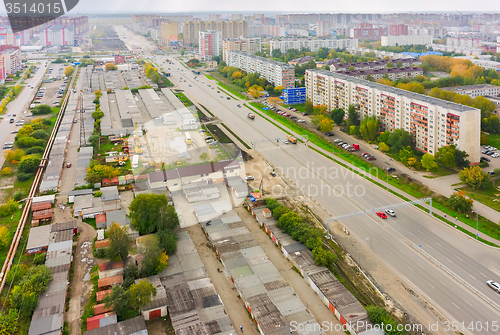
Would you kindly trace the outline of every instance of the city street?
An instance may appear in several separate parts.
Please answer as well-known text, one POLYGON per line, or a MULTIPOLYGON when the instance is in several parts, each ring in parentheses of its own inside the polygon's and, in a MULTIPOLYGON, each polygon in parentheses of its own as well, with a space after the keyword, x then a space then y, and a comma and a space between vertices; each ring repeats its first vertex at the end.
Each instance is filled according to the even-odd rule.
MULTIPOLYGON (((341 222, 359 241, 366 240, 362 245, 388 266, 412 287, 446 315, 451 320, 463 321, 467 324, 472 321, 498 321, 498 312, 435 265, 408 246, 410 242, 421 248, 442 265, 496 303, 500 305, 500 297, 486 285, 486 280, 499 278, 500 274, 500 265, 497 250, 480 244, 459 233, 450 229, 434 218, 414 207, 407 207, 396 210, 397 217, 384 220, 374 215, 353 217, 341 222)), ((287 134, 258 115, 254 120, 247 119, 246 114, 251 111, 244 107, 240 109, 236 106, 244 101, 227 100, 223 92, 219 93, 207 85, 216 86, 216 82, 208 80, 202 76, 198 76, 198 80, 193 79, 194 75, 175 60, 175 65, 170 68, 180 68, 182 72, 172 71, 171 79, 180 89, 184 89, 188 98, 205 106, 213 113, 217 115, 247 143, 254 142, 257 150, 279 170, 307 194, 335 216, 377 207, 382 207, 401 202, 400 199, 309 149, 304 144, 290 145, 281 144, 285 138, 287 134), (276 138, 281 141, 276 145, 276 138)), ((475 334, 495 334, 491 329, 471 332, 475 334)), ((156 62, 162 66, 164 58, 155 57, 156 62)), ((463 333, 472 333, 465 329, 463 333)))

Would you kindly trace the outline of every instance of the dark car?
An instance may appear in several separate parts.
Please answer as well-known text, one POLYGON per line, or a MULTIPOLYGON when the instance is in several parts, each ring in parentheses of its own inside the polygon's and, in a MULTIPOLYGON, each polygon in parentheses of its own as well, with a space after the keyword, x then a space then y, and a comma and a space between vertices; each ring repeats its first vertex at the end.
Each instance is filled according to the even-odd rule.
POLYGON ((490 159, 486 157, 481 157, 480 160, 483 161, 490 162, 490 159))
POLYGON ((276 177, 276 173, 272 171, 271 173, 270 171, 271 176, 276 177))
POLYGON ((388 167, 385 169, 389 172, 397 171, 396 170, 396 169, 392 167, 388 167))
POLYGON ((333 136, 335 135, 331 132, 326 132, 325 135, 329 137, 333 136))
POLYGON ((344 128, 340 128, 341 133, 342 132, 345 132, 345 129, 344 128))
POLYGON ((227 100, 230 100, 230 97, 227 97, 227 100))
POLYGON ((493 155, 495 153, 492 151, 488 151, 486 154, 489 156, 493 155))
POLYGON ((484 150, 483 149, 482 154, 487 154, 487 152, 490 152, 488 150, 484 150))
POLYGON ((305 116, 310 115, 307 113, 303 112, 302 115, 305 116))

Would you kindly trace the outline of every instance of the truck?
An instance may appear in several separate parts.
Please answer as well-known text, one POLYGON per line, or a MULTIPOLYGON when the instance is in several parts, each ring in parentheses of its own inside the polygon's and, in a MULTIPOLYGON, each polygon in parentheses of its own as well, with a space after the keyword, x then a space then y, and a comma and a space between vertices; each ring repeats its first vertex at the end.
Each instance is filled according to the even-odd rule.
POLYGON ((249 119, 255 119, 255 115, 252 113, 248 113, 247 116, 249 119))
POLYGON ((353 151, 359 151, 360 149, 360 148, 359 144, 352 144, 353 151))
POLYGON ((289 142, 293 144, 297 144, 297 139, 294 137, 290 135, 287 135, 287 138, 289 142))

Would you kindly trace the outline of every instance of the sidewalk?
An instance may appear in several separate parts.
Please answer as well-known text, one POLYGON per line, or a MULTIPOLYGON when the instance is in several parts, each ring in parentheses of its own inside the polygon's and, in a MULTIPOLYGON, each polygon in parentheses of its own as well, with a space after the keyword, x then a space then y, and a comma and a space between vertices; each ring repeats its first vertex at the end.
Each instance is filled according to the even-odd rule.
MULTIPOLYGON (((388 188, 398 194, 402 195, 411 201, 418 199, 387 183, 382 179, 378 179, 367 172, 333 155, 331 151, 327 151, 310 142, 309 141, 308 146, 321 152, 332 158, 334 161, 338 161, 350 168, 350 169, 370 178, 380 184, 386 189, 388 188)), ((494 222, 500 222, 500 213, 480 203, 475 201, 473 208, 474 212, 478 213, 482 216, 494 222)), ((431 180, 409 169, 399 162, 392 160, 391 164, 394 162, 400 170, 406 173, 413 178, 421 182, 425 185, 431 180)), ((455 224, 475 235, 477 234, 477 231, 468 225, 458 220, 454 222, 448 215, 447 219, 455 224)), ((500 241, 479 232, 479 237, 492 243, 500 245, 500 241)), ((447 215, 441 211, 436 209, 433 207, 432 212, 445 218, 447 215)), ((300 137, 301 136, 285 126, 280 125, 284 127, 294 136, 300 137)), ((388 162, 390 158, 382 152, 378 151, 388 162)), ((429 209, 429 204, 422 204, 422 207, 429 209)), ((443 194, 448 196, 454 193, 450 190, 449 194, 443 194)), ((264 114, 264 117, 269 120, 268 116, 264 114)), ((429 188, 434 190, 433 188, 428 186, 429 188)))

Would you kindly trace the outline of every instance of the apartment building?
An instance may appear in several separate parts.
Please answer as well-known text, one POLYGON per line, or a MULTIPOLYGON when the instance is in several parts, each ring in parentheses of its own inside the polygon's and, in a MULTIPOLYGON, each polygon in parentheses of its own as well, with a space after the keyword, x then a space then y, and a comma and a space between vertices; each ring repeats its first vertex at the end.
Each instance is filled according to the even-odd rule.
POLYGON ((184 22, 182 26, 183 37, 183 41, 184 45, 194 45, 198 43, 199 35, 199 31, 206 31, 211 30, 220 31, 222 35, 222 39, 236 38, 248 36, 248 22, 240 20, 236 21, 192 21, 184 22))
POLYGON ((408 30, 408 25, 403 24, 400 24, 396 25, 390 25, 389 28, 389 35, 393 36, 408 35, 409 35, 408 30))
POLYGON ((40 29, 40 39, 43 47, 62 46, 73 46, 75 37, 74 32, 74 26, 71 25, 67 26, 58 25, 54 26, 50 26, 40 29))
POLYGON ((480 48, 458 47, 451 46, 438 44, 431 44, 426 47, 431 48, 435 51, 442 51, 447 52, 462 53, 468 56, 478 56, 482 54, 483 50, 480 48))
POLYGON ((160 28, 161 26, 161 43, 166 46, 171 46, 173 47, 178 45, 179 25, 179 23, 174 21, 166 21, 161 23, 160 28))
POLYGON ((231 51, 240 51, 251 54, 254 54, 261 51, 261 38, 239 38, 237 39, 228 39, 222 41, 222 56, 223 60, 227 63, 227 53, 231 51))
POLYGON ((496 52, 499 53, 500 53, 500 36, 498 36, 497 39, 497 47, 496 52))
POLYGON ((294 88, 295 78, 294 67, 288 64, 257 56, 238 51, 232 51, 227 53, 227 65, 239 68, 249 73, 253 73, 257 72, 264 78, 275 86, 282 86, 285 88, 294 88))
POLYGON ((382 36, 388 35, 388 27, 374 27, 373 24, 365 23, 361 23, 355 28, 351 28, 349 36, 354 39, 358 39, 365 40, 363 39, 374 40, 378 40, 382 36))
POLYGON ((287 53, 289 49, 294 49, 301 50, 305 48, 309 49, 313 52, 317 52, 321 48, 327 48, 328 50, 335 49, 358 48, 358 39, 299 39, 297 40, 270 40, 270 53, 272 54, 273 50, 278 49, 283 53, 287 53))
POLYGON ((368 80, 372 78, 376 80, 386 77, 391 80, 394 81, 404 78, 408 78, 411 79, 423 74, 423 70, 419 67, 402 67, 400 68, 397 67, 393 68, 384 68, 361 70, 357 70, 337 71, 337 73, 358 78, 359 79, 368 80))
POLYGON ((222 39, 220 31, 216 31, 210 30, 212 31, 199 32, 199 43, 198 41, 199 49, 199 53, 202 60, 211 60, 215 56, 221 56, 221 45, 222 39))
POLYGON ((470 107, 391 87, 329 71, 314 69, 306 70, 305 79, 307 97, 316 105, 321 104, 327 105, 329 109, 342 108, 347 111, 350 104, 355 105, 361 118, 368 116, 374 116, 379 117, 382 131, 392 131, 396 129, 403 129, 411 133, 413 137, 413 145, 421 151, 435 154, 439 147, 454 144, 460 150, 467 152, 471 162, 480 162, 480 110, 470 107))
POLYGON ((389 60, 385 59, 369 62, 338 63, 332 64, 330 67, 330 71, 334 72, 352 70, 368 70, 383 69, 387 67, 389 62, 395 67, 397 67, 398 63, 401 62, 402 67, 414 67, 418 66, 422 64, 421 60, 417 58, 407 58, 405 59, 394 60, 389 60))
POLYGON ((413 45, 426 45, 432 43, 432 35, 402 35, 398 36, 381 36, 381 46, 392 46, 413 45))
POLYGON ((330 22, 326 21, 318 21, 317 24, 316 32, 316 36, 321 37, 326 37, 330 35, 331 35, 331 27, 330 22))
POLYGON ((310 61, 315 59, 314 57, 310 56, 305 56, 303 57, 302 57, 290 60, 288 63, 288 64, 293 65, 297 65, 301 66, 309 62, 310 61))
POLYGON ((491 96, 496 97, 500 95, 500 87, 492 85, 484 84, 478 85, 469 85, 465 86, 447 87, 441 89, 443 90, 450 91, 454 92, 458 94, 467 95, 473 98, 480 96, 491 96))

